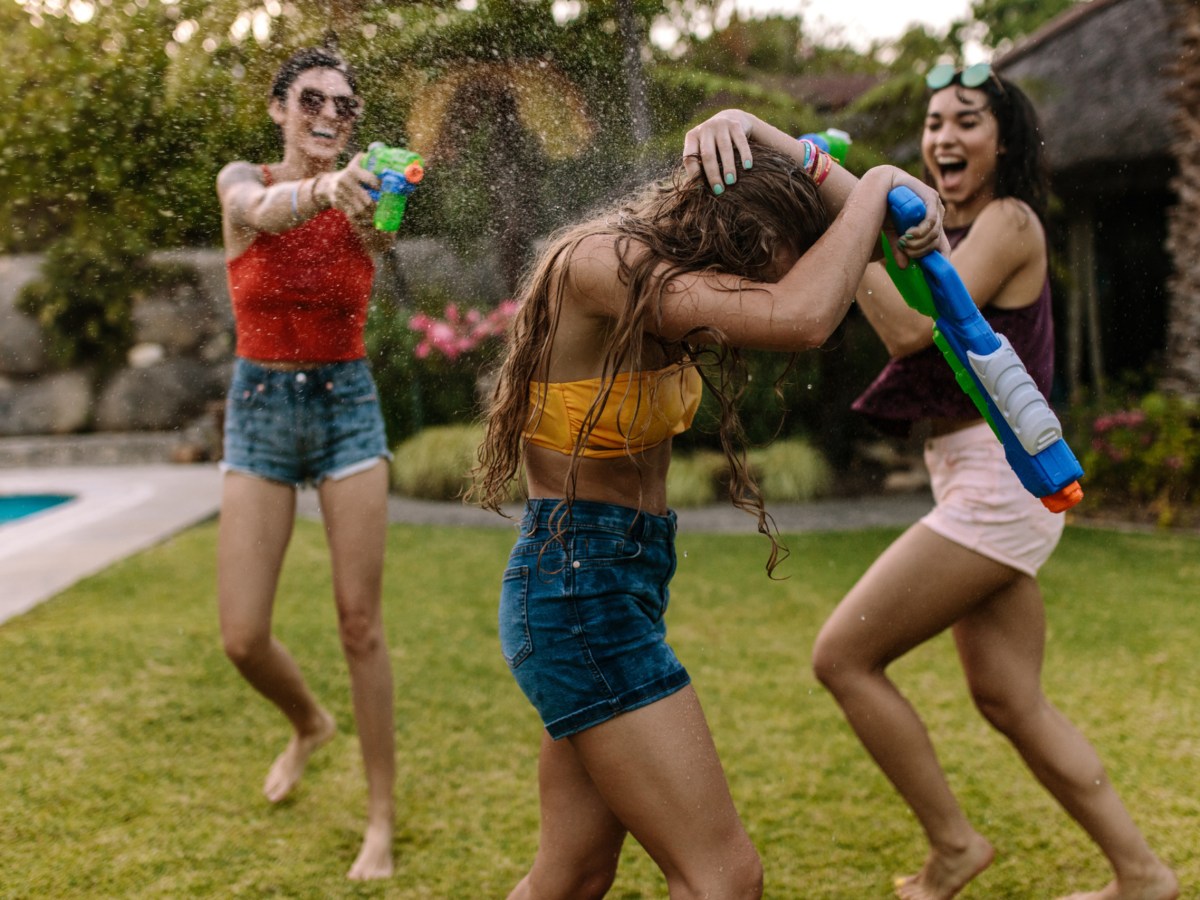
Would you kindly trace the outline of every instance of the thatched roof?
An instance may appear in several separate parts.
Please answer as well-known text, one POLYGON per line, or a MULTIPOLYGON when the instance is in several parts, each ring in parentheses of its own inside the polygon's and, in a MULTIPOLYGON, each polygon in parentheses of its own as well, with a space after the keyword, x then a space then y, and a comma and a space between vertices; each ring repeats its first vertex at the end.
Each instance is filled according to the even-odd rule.
POLYGON ((1166 0, 1091 0, 1076 5, 1027 38, 995 62, 998 71, 1024 88, 1038 108, 1051 167, 1057 172, 1104 163, 1124 162, 1131 170, 1149 158, 1168 158, 1171 129, 1171 104, 1166 94, 1173 81, 1169 69, 1181 52, 1179 37, 1171 32, 1166 0))

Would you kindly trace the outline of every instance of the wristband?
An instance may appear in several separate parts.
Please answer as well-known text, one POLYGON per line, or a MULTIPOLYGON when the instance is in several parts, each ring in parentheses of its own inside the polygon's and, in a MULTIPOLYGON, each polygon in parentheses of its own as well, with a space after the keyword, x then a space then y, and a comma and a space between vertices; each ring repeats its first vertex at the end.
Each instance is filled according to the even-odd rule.
POLYGON ((299 219, 298 200, 298 191, 300 183, 299 180, 293 184, 290 200, 291 204, 291 211, 294 219, 299 219))
POLYGON ((818 149, 812 141, 803 137, 799 142, 804 151, 804 157, 802 163, 802 167, 807 171, 809 170, 813 153, 818 149))

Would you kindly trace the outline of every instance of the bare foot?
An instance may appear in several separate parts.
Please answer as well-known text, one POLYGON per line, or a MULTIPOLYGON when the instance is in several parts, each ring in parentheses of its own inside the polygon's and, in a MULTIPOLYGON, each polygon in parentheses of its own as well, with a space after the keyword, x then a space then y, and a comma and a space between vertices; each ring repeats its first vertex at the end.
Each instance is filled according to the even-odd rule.
POLYGON ((332 715, 321 709, 318 725, 311 731, 294 733, 287 747, 274 761, 265 779, 263 791, 268 800, 273 803, 279 802, 287 796, 298 782, 312 753, 331 739, 336 732, 336 723, 332 715))
POLYGON ((368 880, 389 878, 393 875, 392 832, 391 824, 368 824, 360 853, 346 876, 351 880, 368 880))
POLYGON ((1161 862, 1157 862, 1153 869, 1134 877, 1115 880, 1100 891, 1073 893, 1063 900, 1176 900, 1179 895, 1179 883, 1171 869, 1161 862))
POLYGON ((994 850, 988 841, 976 833, 961 851, 949 854, 932 850, 918 875, 897 878, 894 884, 896 895, 904 900, 948 900, 956 895, 992 862, 994 850))

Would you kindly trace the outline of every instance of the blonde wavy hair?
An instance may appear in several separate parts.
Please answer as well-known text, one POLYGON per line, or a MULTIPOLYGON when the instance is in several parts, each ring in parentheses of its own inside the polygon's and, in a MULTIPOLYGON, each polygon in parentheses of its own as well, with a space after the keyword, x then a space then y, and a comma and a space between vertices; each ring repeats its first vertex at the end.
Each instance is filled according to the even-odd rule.
MULTIPOLYGON (((607 401, 615 376, 622 371, 662 367, 662 359, 698 368, 706 386, 719 402, 718 438, 730 470, 729 494, 732 504, 756 517, 759 531, 771 540, 770 573, 786 554, 745 460, 746 441, 736 404, 746 382, 743 355, 716 329, 699 325, 677 342, 667 342, 647 329, 661 319, 662 302, 673 279, 691 272, 722 272, 756 283, 770 280, 776 273, 779 248, 802 255, 828 228, 827 212, 813 183, 792 158, 763 146, 753 145, 753 168, 739 171, 738 182, 716 197, 702 176, 689 177, 681 163, 671 174, 597 216, 553 234, 518 290, 519 309, 510 326, 506 352, 485 417, 485 436, 480 446, 471 497, 487 509, 499 511, 524 460, 525 431, 530 424, 530 382, 545 382, 567 275, 579 243, 595 235, 611 236, 619 259, 619 278, 627 298, 605 341, 599 392, 577 437, 563 494, 568 507, 574 496, 579 456, 607 401)), ((745 290, 741 283, 730 294, 745 290)))

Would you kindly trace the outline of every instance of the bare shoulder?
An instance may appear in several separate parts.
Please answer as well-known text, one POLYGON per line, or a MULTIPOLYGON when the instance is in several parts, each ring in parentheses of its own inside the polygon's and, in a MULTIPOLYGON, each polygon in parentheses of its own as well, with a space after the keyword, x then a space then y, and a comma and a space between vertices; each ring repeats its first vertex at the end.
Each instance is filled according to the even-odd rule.
POLYGON ((224 166, 220 171, 217 178, 217 190, 219 194, 223 194, 230 188, 236 185, 249 183, 259 185, 263 184, 261 167, 245 161, 234 161, 224 166))
POLYGON ((220 171, 218 175, 218 184, 231 183, 250 180, 262 183, 262 167, 242 160, 227 163, 220 171))
POLYGON ((985 207, 976 219, 972 232, 980 231, 993 238, 1035 240, 1040 243, 1044 238, 1044 229, 1038 217, 1026 203, 1014 197, 1007 197, 994 200, 985 207))
POLYGON ((586 236, 556 262, 563 279, 564 289, 570 293, 579 305, 592 312, 610 313, 615 302, 624 302, 624 292, 620 277, 621 259, 614 235, 601 233, 586 236))

